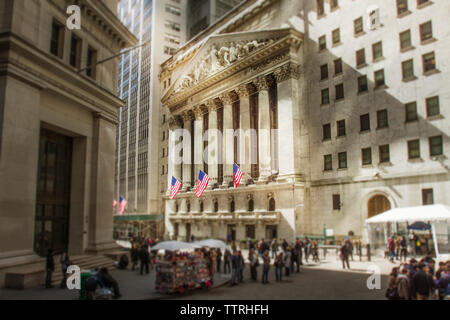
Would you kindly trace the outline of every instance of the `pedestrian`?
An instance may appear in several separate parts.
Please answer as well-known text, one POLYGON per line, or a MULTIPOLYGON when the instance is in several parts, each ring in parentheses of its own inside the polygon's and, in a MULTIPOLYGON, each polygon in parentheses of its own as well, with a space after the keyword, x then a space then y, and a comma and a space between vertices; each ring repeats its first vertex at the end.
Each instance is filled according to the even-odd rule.
POLYGON ((285 273, 286 276, 290 276, 291 264, 291 256, 292 256, 290 247, 288 246, 286 249, 284 257, 284 261, 285 273))
POLYGON ((408 270, 406 267, 402 267, 401 271, 397 276, 396 284, 397 288, 398 295, 400 300, 410 300, 411 298, 410 285, 410 281, 408 275, 408 270))
POLYGON ((216 251, 216 269, 219 274, 221 271, 222 255, 221 249, 219 247, 216 251))
POLYGON ((352 261, 354 261, 353 256, 353 252, 354 248, 353 244, 349 239, 349 255, 352 261))
POLYGON ((414 232, 413 230, 409 237, 410 242, 411 254, 411 255, 415 257, 417 254, 416 248, 416 243, 418 239, 414 232))
POLYGON ((191 242, 194 242, 195 240, 195 236, 192 234, 190 238, 191 242))
POLYGON ((279 246, 277 241, 276 238, 274 238, 271 243, 271 251, 272 255, 271 258, 274 259, 275 259, 276 255, 277 255, 278 247, 279 246))
POLYGON ((283 239, 282 244, 282 249, 284 253, 285 253, 289 245, 286 240, 287 239, 283 239))
POLYGON ((60 286, 62 289, 67 287, 67 270, 68 268, 71 264, 68 254, 64 251, 60 258, 60 261, 62 273, 62 280, 60 286))
POLYGON ((438 291, 439 300, 443 300, 446 299, 446 296, 450 295, 450 261, 447 261, 447 263, 443 265, 440 273, 440 277, 435 280, 438 291))
POLYGON ((269 252, 267 249, 263 254, 262 258, 263 260, 263 268, 262 283, 265 284, 269 283, 268 279, 268 275, 270 268, 270 259, 269 252))
POLYGON ((239 265, 238 280, 241 284, 243 281, 243 276, 244 272, 245 264, 244 258, 241 251, 239 249, 238 253, 239 259, 239 265))
POLYGON ((138 264, 139 256, 139 251, 136 244, 134 243, 133 242, 130 254, 131 256, 132 268, 132 270, 133 272, 138 264))
POLYGON ((140 250, 139 256, 140 262, 140 275, 143 275, 144 266, 147 275, 149 272, 149 268, 150 256, 147 245, 143 245, 140 250))
POLYGON ((230 253, 229 249, 226 249, 224 253, 224 273, 226 274, 230 273, 231 269, 231 251, 230 253))
POLYGON ((349 262, 349 243, 348 245, 349 240, 346 240, 340 249, 340 257, 342 261, 343 269, 345 269, 345 264, 346 264, 348 269, 350 269, 349 262))
POLYGON ((397 280, 398 268, 393 268, 389 277, 388 284, 388 285, 385 296, 390 300, 398 300, 399 298, 398 290, 397 285, 397 280))
POLYGON ((296 267, 296 270, 297 274, 300 270, 299 258, 298 249, 295 242, 295 244, 292 247, 292 251, 291 249, 292 255, 292 264, 293 268, 292 268, 291 272, 294 272, 294 263, 296 267))
POLYGON ((388 244, 389 258, 392 263, 394 263, 395 255, 395 243, 392 237, 391 236, 388 240, 388 244))
POLYGON ((251 250, 255 249, 255 245, 253 241, 249 238, 248 237, 247 244, 248 250, 251 250))
POLYGON ((46 278, 45 287, 48 288, 53 288, 52 281, 52 274, 54 271, 54 261, 53 250, 51 249, 49 249, 46 258, 46 278))
POLYGON ((231 235, 229 234, 227 234, 227 244, 230 244, 231 240, 231 235))
POLYGON ((305 237, 304 247, 305 255, 305 259, 306 263, 308 263, 308 259, 311 252, 311 241, 307 238, 309 237, 305 237))
POLYGON ((276 281, 282 281, 282 273, 284 266, 284 259, 283 254, 281 251, 276 258, 274 264, 275 265, 276 281))
POLYGON ((301 265, 303 265, 302 259, 303 255, 303 241, 301 239, 297 239, 296 248, 297 246, 299 258, 300 264, 301 265))
POLYGON ((249 252, 248 261, 249 259, 250 267, 251 277, 253 281, 257 281, 257 268, 259 265, 259 261, 258 257, 253 249, 252 248, 249 252))
MULTIPOLYGON (((313 261, 317 263, 320 262, 319 253, 319 249, 317 241, 314 241, 312 245, 312 247, 313 261)), ((350 241, 351 250, 353 250, 353 246, 350 241)), ((350 251, 351 256, 352 255, 352 251, 350 251)), ((352 259, 353 261, 353 258, 352 259)))
POLYGON ((425 270, 425 264, 421 262, 418 266, 418 270, 413 276, 411 289, 412 293, 412 297, 418 300, 429 300, 432 291, 434 286, 433 279, 431 275, 425 270))
POLYGON ((238 283, 238 274, 240 267, 239 263, 240 263, 239 253, 235 250, 234 249, 233 254, 231 257, 231 266, 232 270, 231 277, 231 286, 237 285, 238 283))
POLYGON ((402 261, 406 263, 407 253, 407 244, 405 236, 402 236, 400 242, 399 240, 400 250, 400 261, 402 261))
POLYGON ((397 260, 401 260, 399 259, 400 253, 400 247, 401 247, 400 245, 401 237, 395 237, 395 257, 397 260))

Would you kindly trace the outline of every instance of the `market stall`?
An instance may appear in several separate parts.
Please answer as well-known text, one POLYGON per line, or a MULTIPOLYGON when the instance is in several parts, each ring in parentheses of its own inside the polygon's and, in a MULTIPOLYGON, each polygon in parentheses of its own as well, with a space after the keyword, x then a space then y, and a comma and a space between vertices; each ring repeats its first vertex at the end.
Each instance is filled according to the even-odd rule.
POLYGON ((373 249, 385 248, 388 238, 394 235, 400 236, 404 235, 407 236, 413 231, 426 240, 426 249, 430 248, 438 259, 448 259, 450 255, 450 206, 439 204, 434 205, 430 205, 413 207, 399 208, 392 209, 366 220, 368 232, 369 241, 373 249))

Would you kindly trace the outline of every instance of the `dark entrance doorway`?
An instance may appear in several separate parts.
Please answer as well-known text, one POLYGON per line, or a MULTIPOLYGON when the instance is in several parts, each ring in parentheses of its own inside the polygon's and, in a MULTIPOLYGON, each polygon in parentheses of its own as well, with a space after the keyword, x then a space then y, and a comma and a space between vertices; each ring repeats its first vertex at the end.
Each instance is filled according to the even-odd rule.
POLYGON ((227 228, 227 235, 230 235, 230 240, 232 241, 236 241, 236 225, 228 225, 227 228))
POLYGON ((186 240, 187 242, 191 241, 191 225, 190 223, 186 223, 186 240))
POLYGON ((40 138, 38 174, 36 205, 35 230, 34 250, 41 256, 45 256, 49 248, 53 249, 55 253, 60 253, 68 249, 69 218, 71 163, 72 139, 68 137, 43 129, 42 128, 40 138))
POLYGON ((271 226, 266 226, 266 239, 276 239, 277 237, 277 226, 273 225, 269 225, 271 226))

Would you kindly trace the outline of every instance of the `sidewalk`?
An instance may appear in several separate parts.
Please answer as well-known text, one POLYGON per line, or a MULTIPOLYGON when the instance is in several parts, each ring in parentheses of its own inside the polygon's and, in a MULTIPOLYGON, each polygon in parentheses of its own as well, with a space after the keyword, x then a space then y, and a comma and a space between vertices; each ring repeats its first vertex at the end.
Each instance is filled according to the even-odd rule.
MULTIPOLYGON (((126 270, 114 270, 109 273, 118 281, 122 296, 121 300, 155 300, 175 297, 175 295, 164 295, 155 291, 155 280, 156 274, 154 270, 150 270, 148 275, 140 275, 139 270, 131 271, 130 268, 126 270)), ((51 289, 46 289, 44 287, 40 288, 30 289, 24 290, 0 289, 0 300, 78 300, 79 290, 60 289, 56 287, 51 289)), ((219 287, 227 283, 230 279, 231 275, 215 274, 214 279, 214 284, 212 289, 219 287)), ((198 291, 194 289, 193 293, 198 291)))

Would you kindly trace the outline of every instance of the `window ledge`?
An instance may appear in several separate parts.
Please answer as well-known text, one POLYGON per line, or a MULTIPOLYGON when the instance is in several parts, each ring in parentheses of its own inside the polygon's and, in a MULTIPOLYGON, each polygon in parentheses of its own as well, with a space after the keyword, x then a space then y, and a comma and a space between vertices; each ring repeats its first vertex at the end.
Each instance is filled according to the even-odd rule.
POLYGON ((366 165, 362 164, 362 168, 373 168, 373 164, 364 164, 366 165))
POLYGON ((343 44, 340 40, 339 42, 335 43, 332 44, 332 48, 334 48, 342 45, 343 44))
POLYGON ((420 157, 419 157, 417 158, 408 159, 408 162, 413 163, 420 163, 425 161, 420 157))
POLYGON ((444 116, 440 114, 436 114, 438 115, 429 116, 428 115, 427 120, 431 121, 436 120, 444 119, 444 116))
POLYGON ((328 49, 326 48, 322 48, 324 49, 319 49, 319 51, 317 52, 321 53, 326 51, 328 49))
POLYGON ((331 169, 329 170, 325 170, 325 169, 321 172, 326 173, 331 173, 334 171, 331 169))
POLYGON ((338 77, 343 75, 343 72, 339 72, 341 73, 334 74, 334 77, 338 77))
POLYGON ((338 168, 337 171, 344 171, 348 170, 348 168, 338 168))
POLYGON ((331 141, 331 138, 325 138, 327 139, 322 139, 322 142, 326 142, 331 141))
POLYGON ((448 158, 443 154, 439 154, 441 155, 430 155, 430 160, 437 161, 441 160, 445 160, 448 158))
POLYGON ((362 63, 364 64, 357 65, 356 68, 359 69, 369 66, 368 65, 367 63, 362 63))
POLYGON ((427 71, 422 74, 425 76, 429 76, 440 73, 441 72, 437 69, 434 69, 427 71))
POLYGON ((417 6, 417 9, 421 9, 431 5, 434 3, 432 1, 428 1, 424 3, 417 6))
POLYGON ((317 18, 318 20, 325 17, 327 15, 324 13, 323 13, 319 15, 318 13, 317 18))
POLYGON ((381 166, 393 166, 392 162, 388 161, 386 162, 379 162, 378 165, 381 166))
POLYGON ((410 10, 408 10, 402 13, 397 15, 397 18, 402 18, 412 13, 410 10))
POLYGON ((420 120, 417 119, 413 120, 405 121, 405 125, 406 124, 418 123, 418 121, 420 120))
POLYGON ((410 51, 415 49, 415 47, 413 46, 408 46, 410 47, 402 48, 400 50, 401 54, 402 53, 410 51))
POLYGON ((342 135, 340 136, 336 136, 336 139, 342 139, 346 138, 346 135, 342 135))
POLYGON ((361 130, 359 133, 361 134, 370 133, 371 130, 369 129, 365 129, 367 130, 361 130))
POLYGON ((330 12, 333 12, 338 10, 341 8, 338 6, 332 8, 331 7, 330 12))
POLYGON ((331 104, 329 103, 321 103, 321 106, 328 106, 331 104))
POLYGON ((437 38, 436 40, 433 36, 432 38, 427 39, 423 41, 421 41, 421 45, 426 45, 437 41, 437 38))
POLYGON ((361 91, 357 93, 358 96, 362 96, 363 95, 368 94, 369 90, 367 89, 368 90, 361 91))
POLYGON ((386 126, 384 127, 380 127, 382 128, 378 127, 377 126, 376 130, 381 130, 390 128, 388 127, 390 126, 386 126))
POLYGON ((324 82, 328 80, 329 80, 328 76, 327 78, 320 79, 319 82, 324 82))
POLYGON ((333 100, 336 102, 340 102, 345 100, 345 97, 337 99, 333 100))
POLYGON ((404 78, 401 80, 404 82, 409 82, 419 79, 415 76, 410 76, 412 77, 404 78))
POLYGON ((388 88, 388 86, 384 84, 384 85, 377 86, 373 89, 377 90, 386 89, 388 88))
POLYGON ((362 32, 355 33, 354 36, 356 38, 360 37, 366 34, 366 32, 364 31, 360 31, 362 32))
POLYGON ((373 60, 373 63, 375 63, 385 60, 385 58, 386 57, 383 56, 379 57, 373 60))

